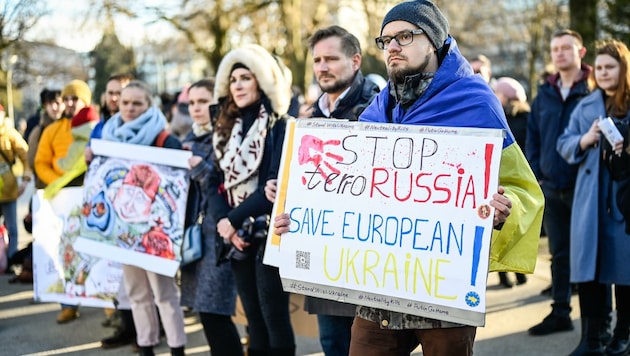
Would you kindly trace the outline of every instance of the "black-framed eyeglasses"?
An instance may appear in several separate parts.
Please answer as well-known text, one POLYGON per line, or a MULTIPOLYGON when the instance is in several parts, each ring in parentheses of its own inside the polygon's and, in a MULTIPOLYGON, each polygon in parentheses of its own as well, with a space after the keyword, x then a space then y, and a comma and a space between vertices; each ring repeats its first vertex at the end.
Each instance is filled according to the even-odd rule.
POLYGON ((381 50, 387 50, 391 41, 395 39, 397 43, 401 46, 407 46, 413 42, 413 36, 422 34, 425 32, 421 29, 414 30, 405 30, 398 33, 393 36, 385 36, 377 37, 375 40, 377 47, 381 50))
POLYGON ((76 96, 67 96, 63 97, 63 99, 64 103, 66 101, 75 101, 75 103, 78 99, 78 97, 76 96))

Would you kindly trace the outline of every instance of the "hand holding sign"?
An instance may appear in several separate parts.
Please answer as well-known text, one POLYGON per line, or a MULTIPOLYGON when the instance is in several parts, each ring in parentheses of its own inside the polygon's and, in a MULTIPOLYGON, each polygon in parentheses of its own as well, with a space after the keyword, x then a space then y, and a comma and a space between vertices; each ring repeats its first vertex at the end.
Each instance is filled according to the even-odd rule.
POLYGON ((490 206, 494 207, 495 211, 493 225, 494 226, 500 225, 506 221, 511 212, 512 203, 508 197, 504 195, 505 189, 503 186, 499 186, 497 192, 498 193, 493 194, 493 199, 489 202, 490 206))

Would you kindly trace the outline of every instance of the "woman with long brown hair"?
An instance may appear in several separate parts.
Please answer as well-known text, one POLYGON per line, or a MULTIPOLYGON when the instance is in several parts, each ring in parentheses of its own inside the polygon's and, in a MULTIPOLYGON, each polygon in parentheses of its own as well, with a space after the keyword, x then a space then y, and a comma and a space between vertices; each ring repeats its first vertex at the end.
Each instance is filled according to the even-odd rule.
POLYGON ((231 262, 238 292, 248 321, 249 341, 248 356, 269 355, 295 355, 295 342, 289 314, 289 294, 283 291, 278 269, 261 263, 267 228, 265 222, 272 209, 272 203, 265 197, 264 188, 267 181, 276 178, 280 160, 286 123, 285 119, 290 101, 290 74, 282 63, 261 47, 256 45, 247 45, 233 50, 226 55, 218 68, 214 96, 220 103, 211 109, 212 116, 217 119, 214 129, 213 144, 216 157, 216 168, 210 178, 208 211, 217 222, 217 233, 233 248, 231 262), (244 223, 254 221, 258 222, 253 224, 258 234, 248 230, 244 223))
POLYGON ((626 355, 630 349, 630 270, 627 265, 627 259, 630 254, 630 235, 626 230, 627 218, 622 212, 624 206, 619 204, 619 193, 627 188, 630 177, 610 165, 611 160, 630 160, 627 152, 628 142, 609 144, 600 127, 601 120, 608 117, 620 127, 625 124, 625 141, 628 141, 627 126, 630 121, 630 53, 625 44, 616 40, 608 40, 597 44, 595 64, 593 73, 597 88, 580 102, 572 113, 570 122, 557 144, 558 152, 571 164, 579 164, 571 221, 571 252, 570 259, 571 283, 578 283, 582 330, 581 342, 571 355, 626 355), (609 308, 609 285, 614 285, 617 319, 612 339, 607 345, 601 340, 609 308))

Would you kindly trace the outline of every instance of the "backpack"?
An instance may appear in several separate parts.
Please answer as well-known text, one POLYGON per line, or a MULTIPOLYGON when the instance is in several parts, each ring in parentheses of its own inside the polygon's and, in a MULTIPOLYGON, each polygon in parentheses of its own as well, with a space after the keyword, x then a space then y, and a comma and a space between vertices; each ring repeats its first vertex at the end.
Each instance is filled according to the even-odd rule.
POLYGON ((613 180, 618 181, 626 180, 630 178, 630 158, 628 142, 629 138, 629 129, 628 120, 613 120, 617 128, 623 137, 624 140, 621 155, 617 155, 613 150, 613 148, 606 138, 602 135, 600 142, 602 161, 608 170, 613 180))

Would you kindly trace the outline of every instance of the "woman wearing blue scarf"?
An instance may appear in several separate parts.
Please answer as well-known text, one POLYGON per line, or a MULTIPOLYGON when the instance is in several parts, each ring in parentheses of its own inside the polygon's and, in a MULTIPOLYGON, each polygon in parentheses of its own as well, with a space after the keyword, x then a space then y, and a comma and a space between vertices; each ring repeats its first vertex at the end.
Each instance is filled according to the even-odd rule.
MULTIPOLYGON (((184 355, 184 347, 186 343, 186 335, 184 331, 183 314, 179 304, 178 288, 173 277, 164 276, 135 266, 123 265, 123 280, 131 302, 134 322, 137 332, 137 342, 140 349, 140 355, 154 355, 153 346, 159 344, 159 335, 158 316, 155 306, 157 305, 172 355, 184 355)), ((157 141, 158 137, 166 127, 166 119, 160 110, 152 104, 152 93, 145 83, 138 81, 132 81, 121 91, 120 104, 120 111, 104 124, 102 136, 104 140, 141 145, 158 146, 157 141)), ((160 146, 168 148, 181 149, 181 144, 174 136, 169 135, 160 146)))

